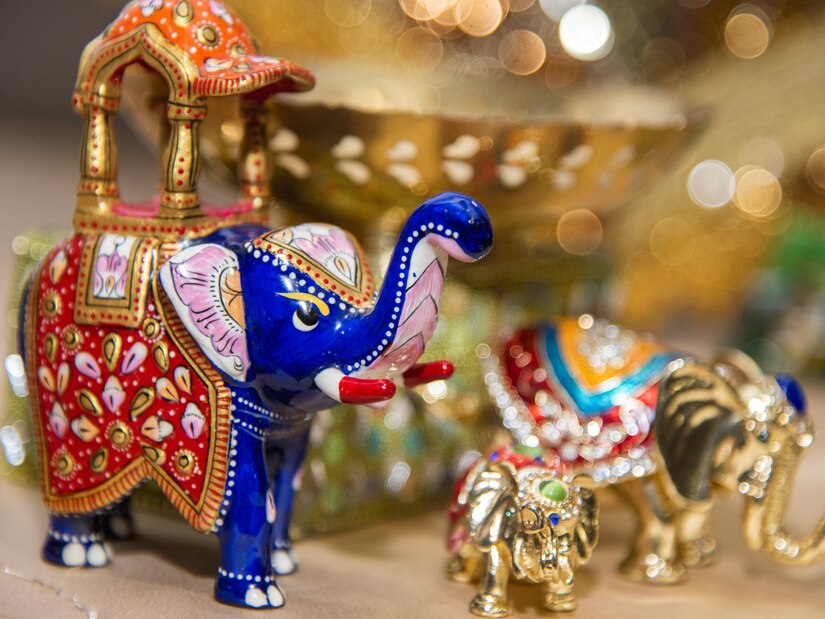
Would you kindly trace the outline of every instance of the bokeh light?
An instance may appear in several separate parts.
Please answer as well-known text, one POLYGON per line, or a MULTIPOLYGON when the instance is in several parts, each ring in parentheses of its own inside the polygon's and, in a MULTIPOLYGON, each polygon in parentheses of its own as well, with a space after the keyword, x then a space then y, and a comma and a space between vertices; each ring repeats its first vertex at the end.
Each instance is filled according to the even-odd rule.
POLYGON ((372 6, 371 0, 324 0, 324 11, 327 16, 334 24, 344 27, 353 27, 364 23, 369 16, 372 6))
POLYGON ((401 62, 410 70, 424 72, 434 69, 440 63, 443 53, 443 45, 440 38, 430 31, 423 28, 415 27, 407 30, 399 37, 396 47, 396 52, 401 62))
POLYGON ((812 152, 806 163, 806 174, 811 185, 817 192, 825 194, 825 145, 812 152))
POLYGON ((580 60, 593 61, 603 58, 611 51, 614 41, 613 29, 609 17, 598 7, 591 5, 577 5, 565 12, 559 23, 559 38, 562 46, 569 55, 580 60))
POLYGON ((549 17, 556 22, 560 21, 564 14, 572 8, 579 5, 583 4, 584 0, 539 0, 541 10, 549 17))
POLYGON ((766 217, 774 213, 780 205, 782 197, 782 189, 778 179, 769 171, 756 165, 751 165, 738 169, 735 175, 736 187, 733 197, 733 202, 736 207, 746 214, 755 217, 766 217))
POLYGON ((757 137, 748 141, 740 150, 738 159, 740 167, 749 164, 757 165, 767 170, 776 177, 780 178, 784 172, 785 162, 785 158, 783 150, 771 139, 763 137, 757 137))
POLYGON ((557 225, 557 239, 562 248, 567 252, 574 255, 588 255, 593 253, 601 246, 603 238, 603 227, 601 221, 592 211, 585 209, 576 209, 563 214, 560 218, 557 225))
POLYGON ((735 189, 735 178, 732 170, 723 162, 716 160, 706 160, 696 165, 691 171, 688 177, 687 186, 689 197, 698 205, 705 208, 717 208, 723 206, 729 202, 733 196, 735 189))
POLYGON ((500 25, 505 15, 502 6, 498 0, 459 0, 455 10, 459 13, 459 28, 470 36, 483 37, 493 33, 500 25))
POLYGON ((498 55, 503 66, 509 71, 517 75, 529 75, 539 70, 546 60, 546 50, 543 42, 539 36, 527 30, 515 30, 506 34, 502 39, 499 45, 498 55))
POLYGON ((658 222, 651 231, 649 241, 651 251, 655 258, 665 265, 678 265, 687 261, 692 257, 695 244, 695 238, 693 226, 683 219, 676 217, 669 217, 658 222))
POLYGON ((771 21, 762 9, 754 5, 743 5, 733 10, 725 25, 724 34, 725 43, 730 52, 741 59, 751 59, 756 58, 763 54, 769 45, 772 35, 771 21))

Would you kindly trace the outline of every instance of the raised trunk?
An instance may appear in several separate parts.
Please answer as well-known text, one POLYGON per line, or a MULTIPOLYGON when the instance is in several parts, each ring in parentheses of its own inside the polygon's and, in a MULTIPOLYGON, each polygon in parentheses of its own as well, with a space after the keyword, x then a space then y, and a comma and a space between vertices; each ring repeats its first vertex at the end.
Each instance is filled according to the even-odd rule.
POLYGON ((805 448, 809 445, 810 434, 796 438, 789 438, 780 453, 772 458, 767 456, 762 458, 748 480, 741 483, 740 489, 747 497, 744 524, 744 533, 747 544, 751 549, 764 551, 774 560, 782 564, 801 566, 809 565, 825 557, 825 516, 820 520, 812 534, 805 538, 796 538, 789 534, 782 525, 792 492, 794 475, 805 448))
POLYGON ((493 235, 489 217, 481 206, 471 198, 458 193, 445 193, 428 200, 413 213, 407 222, 389 264, 378 300, 371 312, 349 322, 347 337, 342 339, 352 344, 339 366, 325 369, 315 377, 316 386, 329 397, 340 402, 359 403, 376 403, 388 400, 394 393, 393 380, 403 375, 403 384, 412 385, 447 377, 452 373, 452 365, 444 362, 413 368, 434 333, 441 299, 448 256, 467 262, 482 258, 490 250, 493 235))
POLYGON ((423 353, 435 330, 449 256, 467 262, 478 259, 487 252, 492 241, 492 234, 486 214, 476 202, 459 194, 443 194, 426 202, 414 212, 404 227, 388 267, 377 303, 363 324, 360 340, 369 348, 346 369, 357 378, 394 377, 403 373, 413 365, 423 353))

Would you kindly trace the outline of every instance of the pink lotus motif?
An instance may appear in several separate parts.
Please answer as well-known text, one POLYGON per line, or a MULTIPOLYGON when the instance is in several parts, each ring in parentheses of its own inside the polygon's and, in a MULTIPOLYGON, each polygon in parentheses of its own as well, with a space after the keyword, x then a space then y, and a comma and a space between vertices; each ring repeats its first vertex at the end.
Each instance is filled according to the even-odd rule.
POLYGON ((351 240, 343 230, 334 226, 319 224, 303 224, 291 228, 287 233, 292 237, 285 240, 300 252, 322 265, 326 271, 344 283, 353 286, 358 284, 359 258, 351 240))
POLYGON ((127 258, 118 254, 116 249, 112 254, 100 254, 95 264, 94 275, 94 286, 93 293, 95 297, 103 299, 121 299, 125 298, 126 279, 128 263, 127 258))

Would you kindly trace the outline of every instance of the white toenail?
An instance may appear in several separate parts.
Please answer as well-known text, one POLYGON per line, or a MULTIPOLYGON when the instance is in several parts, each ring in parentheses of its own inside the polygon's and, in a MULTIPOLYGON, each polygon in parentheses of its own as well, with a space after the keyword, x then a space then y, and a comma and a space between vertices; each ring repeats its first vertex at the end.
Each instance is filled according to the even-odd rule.
POLYGON ((86 561, 86 550, 82 544, 78 543, 70 543, 65 545, 62 551, 62 560, 64 564, 71 567, 85 565, 86 561))
POLYGON ((245 599, 245 603, 249 606, 256 608, 259 608, 267 604, 267 598, 261 590, 257 588, 251 588, 246 592, 245 599))
POLYGON ((285 575, 295 571, 295 563, 287 550, 273 550, 271 557, 271 561, 272 567, 276 574, 285 575))
POLYGON ((270 605, 277 608, 284 604, 284 598, 281 592, 276 585, 270 585, 267 589, 267 594, 268 600, 270 605))
POLYGON ((90 546, 87 551, 87 556, 86 558, 89 565, 95 567, 101 567, 107 563, 107 558, 106 553, 102 545, 95 543, 90 546))

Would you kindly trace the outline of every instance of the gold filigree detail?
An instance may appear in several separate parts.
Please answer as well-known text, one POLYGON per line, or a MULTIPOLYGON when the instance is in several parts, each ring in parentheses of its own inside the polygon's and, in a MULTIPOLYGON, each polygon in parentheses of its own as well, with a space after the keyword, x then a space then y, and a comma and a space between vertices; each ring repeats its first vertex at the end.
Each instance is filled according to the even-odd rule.
POLYGON ((154 401, 155 396, 153 390, 148 387, 141 387, 136 393, 130 405, 130 415, 133 420, 139 417, 150 408, 154 401))
POLYGON ((169 356, 168 345, 164 342, 161 341, 154 344, 152 348, 152 355, 155 363, 160 370, 165 373, 169 370, 169 356))
POLYGON ((166 455, 163 450, 149 445, 142 444, 141 447, 146 458, 155 466, 162 466, 166 460, 166 455))
POLYGON ((191 22, 194 18, 195 13, 193 8, 187 0, 182 0, 174 7, 173 14, 173 20, 177 26, 185 26, 191 22))
POLYGON ((153 318, 148 318, 143 322, 141 330, 145 338, 151 342, 158 338, 161 334, 162 331, 160 322, 153 318))
POLYGON ((63 346, 67 352, 72 352, 78 349, 81 344, 83 339, 79 329, 74 325, 70 325, 63 330, 61 338, 63 346))
POLYGON ((56 361, 59 344, 57 336, 53 333, 50 333, 45 336, 44 343, 44 351, 46 356, 50 363, 54 363, 56 361))
POLYGON ((203 46, 207 48, 214 48, 220 44, 220 34, 215 28, 209 25, 205 25, 202 27, 197 29, 196 36, 198 42, 203 46))
POLYGON ((102 353, 104 362, 108 370, 111 372, 115 371, 119 361, 122 349, 122 338, 116 333, 112 332, 106 335, 102 343, 102 353))
POLYGON ((48 320, 54 319, 60 312, 62 308, 62 301, 57 291, 53 290, 48 290, 45 294, 42 303, 42 315, 48 320))
POLYGON ((96 416, 102 415, 103 411, 100 403, 97 397, 92 392, 87 389, 79 389, 76 394, 76 397, 78 404, 82 410, 96 416))
POLYGON ((108 450, 104 447, 102 447, 92 454, 89 461, 89 466, 92 471, 99 474, 105 470, 108 462, 108 450))
POLYGON ((120 421, 116 421, 109 425, 107 429, 107 435, 109 440, 114 448, 119 451, 124 451, 128 449, 132 439, 132 431, 126 424, 120 421))
POLYGON ((74 459, 65 449, 61 449, 52 457, 51 465, 54 470, 57 477, 64 480, 68 480, 71 479, 76 471, 76 463, 74 459))
POLYGON ((188 479, 194 471, 196 463, 196 457, 190 450, 178 450, 173 457, 173 465, 179 479, 184 480, 188 479))

